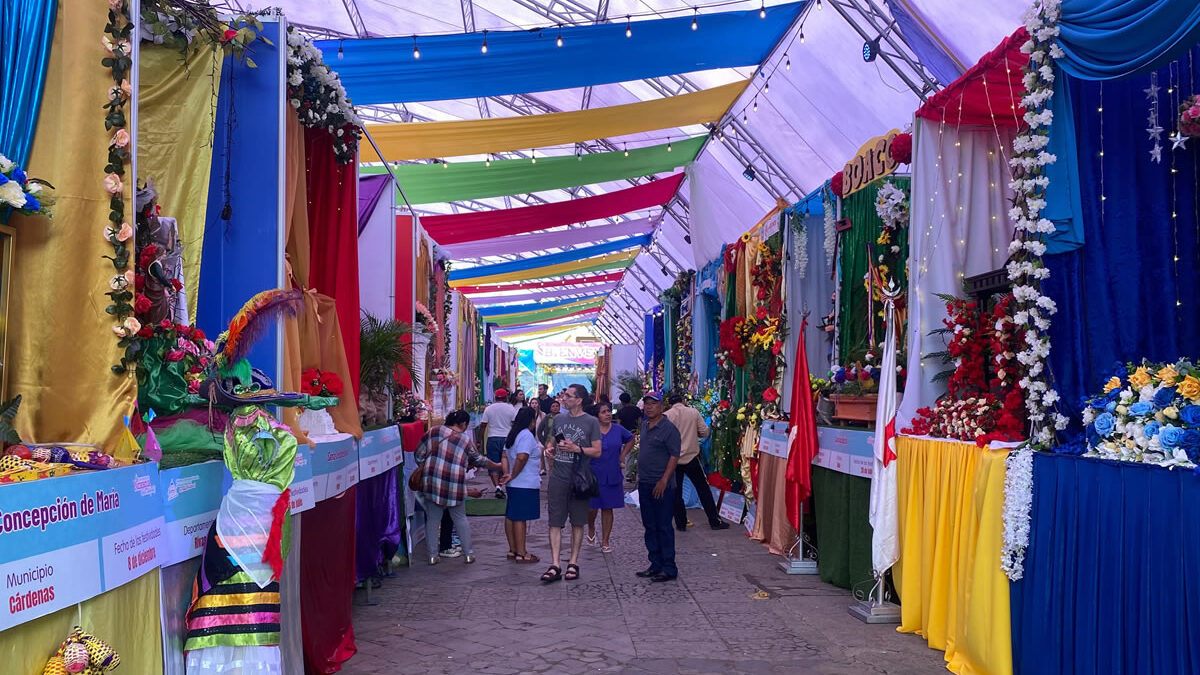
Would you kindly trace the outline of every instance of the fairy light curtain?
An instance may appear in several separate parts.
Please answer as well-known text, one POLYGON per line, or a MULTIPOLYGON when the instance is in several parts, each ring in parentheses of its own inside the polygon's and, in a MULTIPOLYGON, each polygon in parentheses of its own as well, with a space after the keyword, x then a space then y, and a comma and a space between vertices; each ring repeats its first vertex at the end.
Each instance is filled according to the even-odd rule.
POLYGON ((318 41, 315 45, 324 52, 325 63, 335 64, 342 82, 355 104, 405 103, 473 98, 609 84, 717 68, 755 66, 763 61, 800 13, 805 3, 798 2, 767 8, 761 18, 759 9, 706 15, 698 19, 694 30, 692 16, 640 21, 522 30, 447 35, 318 41))
MULTIPOLYGON (((745 80, 686 94, 629 104, 565 112, 478 120, 368 125, 367 129, 388 161, 451 157, 542 148, 650 132, 718 121, 748 86, 749 81, 745 80)), ((373 147, 365 145, 360 148, 360 162, 381 162, 373 147)))
POLYGON ((647 245, 651 240, 651 234, 646 234, 582 248, 518 260, 463 269, 452 269, 449 276, 451 282, 533 269, 562 263, 579 261, 583 259, 647 245))
MULTIPOLYGON (((489 238, 530 232, 617 216, 665 204, 674 196, 683 178, 682 173, 670 177, 617 191, 590 197, 517 208, 424 217, 420 223, 431 238, 443 246, 489 238)), ((408 216, 397 216, 397 222, 407 222, 408 216)))
MULTIPOLYGON (((498 197, 616 181, 664 173, 692 162, 707 139, 703 136, 645 147, 625 149, 602 153, 538 158, 537 163, 526 159, 487 160, 474 162, 404 164, 392 166, 390 170, 403 190, 409 204, 416 205, 498 197)), ((380 165, 362 168, 362 174, 381 174, 386 171, 380 165)))
POLYGON ((639 218, 620 222, 615 224, 576 228, 531 234, 504 236, 447 246, 445 250, 452 260, 459 260, 499 255, 512 255, 578 245, 620 237, 645 234, 652 232, 656 226, 652 218, 639 218))

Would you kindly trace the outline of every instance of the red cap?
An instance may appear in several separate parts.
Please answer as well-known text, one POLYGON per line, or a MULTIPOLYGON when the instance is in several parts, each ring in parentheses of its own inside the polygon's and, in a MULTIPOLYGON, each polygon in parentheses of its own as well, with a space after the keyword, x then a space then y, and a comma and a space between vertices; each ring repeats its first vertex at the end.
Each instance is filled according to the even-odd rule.
POLYGON ((507 390, 503 388, 497 388, 494 393, 496 398, 506 398, 508 394, 507 390))

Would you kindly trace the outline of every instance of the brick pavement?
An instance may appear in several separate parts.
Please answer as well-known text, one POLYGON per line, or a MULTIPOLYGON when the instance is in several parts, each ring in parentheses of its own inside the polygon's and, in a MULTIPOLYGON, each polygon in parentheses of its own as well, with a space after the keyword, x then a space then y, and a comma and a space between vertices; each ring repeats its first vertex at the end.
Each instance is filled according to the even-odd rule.
MULTIPOLYGON (((348 675, 475 672, 488 674, 617 672, 640 673, 804 673, 848 675, 867 673, 917 674, 946 672, 941 654, 926 647, 921 638, 897 633, 894 626, 867 626, 846 613, 853 600, 849 592, 824 583, 814 576, 787 576, 777 568, 779 558, 748 538, 740 525, 717 533, 706 527, 702 511, 690 512, 698 526, 676 535, 679 580, 656 585, 633 575, 647 566, 639 512, 630 506, 616 513, 612 539, 615 552, 608 555, 584 544, 580 579, 543 586, 537 579, 549 563, 544 504, 542 520, 530 524, 530 551, 544 558, 540 564, 519 565, 507 560, 502 517, 470 517, 477 563, 467 566, 460 557, 428 566, 421 542, 413 567, 401 570, 372 593, 373 606, 358 604, 353 615, 358 652, 341 671, 348 675)), ((564 553, 569 548, 569 530, 564 535, 564 553)), ((354 601, 362 603, 365 595, 359 590, 354 601)))

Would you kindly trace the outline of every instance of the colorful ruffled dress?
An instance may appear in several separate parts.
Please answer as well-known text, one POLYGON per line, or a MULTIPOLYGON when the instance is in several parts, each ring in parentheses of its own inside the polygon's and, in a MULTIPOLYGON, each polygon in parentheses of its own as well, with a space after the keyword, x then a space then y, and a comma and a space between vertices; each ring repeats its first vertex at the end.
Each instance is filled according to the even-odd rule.
POLYGON ((211 528, 193 590, 193 601, 187 615, 186 658, 188 673, 242 673, 269 674, 282 673, 280 654, 280 609, 279 578, 290 538, 289 487, 293 478, 297 443, 290 430, 258 406, 243 406, 233 411, 224 439, 224 459, 234 479, 211 528))

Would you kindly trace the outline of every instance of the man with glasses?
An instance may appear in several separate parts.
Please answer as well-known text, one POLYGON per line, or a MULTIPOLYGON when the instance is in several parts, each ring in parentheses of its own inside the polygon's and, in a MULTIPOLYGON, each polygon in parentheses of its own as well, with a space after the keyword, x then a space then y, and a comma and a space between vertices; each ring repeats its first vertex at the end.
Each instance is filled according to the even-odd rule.
POLYGON ((562 401, 566 411, 559 414, 554 421, 554 436, 547 441, 545 451, 552 464, 547 487, 547 508, 552 564, 541 577, 542 583, 550 583, 563 578, 569 581, 579 578, 579 555, 583 541, 583 528, 587 521, 589 506, 589 498, 576 498, 572 490, 572 480, 580 462, 592 457, 599 457, 602 451, 600 425, 596 418, 584 412, 583 405, 589 393, 584 385, 572 384, 567 389, 562 401), (569 516, 571 523, 571 551, 564 578, 560 565, 562 530, 569 516))

